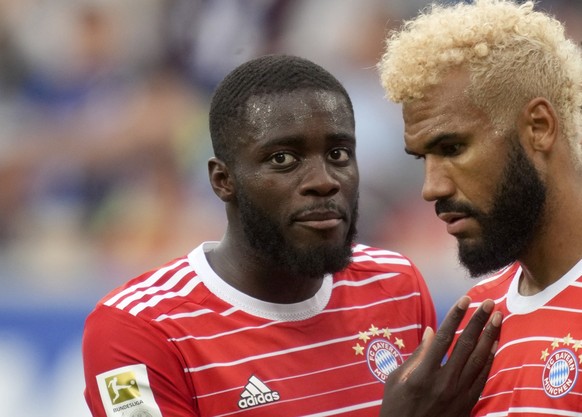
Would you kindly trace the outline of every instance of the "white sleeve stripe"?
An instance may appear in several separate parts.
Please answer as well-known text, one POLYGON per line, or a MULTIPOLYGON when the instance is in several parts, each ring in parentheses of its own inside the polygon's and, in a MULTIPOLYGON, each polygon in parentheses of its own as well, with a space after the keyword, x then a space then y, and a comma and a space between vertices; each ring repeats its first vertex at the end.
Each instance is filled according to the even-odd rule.
POLYGON ((366 245, 360 244, 356 244, 353 248, 353 252, 365 251, 366 249, 370 249, 370 247, 366 245))
MULTIPOLYGON (((475 286, 480 286, 488 283, 494 281, 504 275, 513 265, 514 264, 512 264, 508 266, 499 271, 494 275, 487 278, 482 279, 475 284, 475 286)), ((521 272, 521 265, 516 271, 514 275, 519 275, 521 272)))
POLYGON ((206 314, 213 313, 214 311, 210 309, 202 309, 196 311, 188 312, 173 314, 167 315, 169 314, 163 314, 156 318, 155 321, 162 321, 168 319, 192 318, 193 318, 206 314))
POLYGON ((369 255, 374 256, 389 256, 404 257, 401 253, 393 251, 382 249, 375 249, 367 248, 363 250, 355 250, 352 252, 362 252, 369 255))
POLYGON ((361 244, 358 244, 353 247, 353 253, 359 252, 363 252, 370 255, 387 255, 391 256, 404 257, 401 253, 384 249, 377 248, 373 248, 369 246, 361 244))
POLYGON ((392 278, 396 276, 401 275, 400 273, 387 273, 385 274, 381 274, 373 276, 363 280, 357 281, 344 280, 338 281, 333 284, 333 288, 342 286, 355 287, 363 286, 380 280, 392 278))
POLYGON ((401 257, 392 257, 388 258, 384 257, 374 257, 367 255, 361 255, 351 258, 354 263, 369 261, 374 262, 378 264, 390 264, 405 265, 409 266, 411 265, 410 261, 405 258, 401 257))
POLYGON ((155 293, 169 290, 178 284, 188 273, 193 272, 193 270, 190 266, 185 268, 181 269, 162 285, 160 286, 151 286, 145 290, 140 290, 135 292, 130 296, 126 297, 123 301, 119 302, 116 307, 120 309, 123 309, 131 303, 147 295, 155 294, 155 293))
POLYGON ((120 299, 138 289, 148 287, 152 285, 156 282, 165 274, 171 270, 188 261, 187 259, 181 259, 173 264, 166 267, 158 270, 147 279, 140 283, 127 288, 108 300, 104 302, 105 305, 110 306, 116 303, 120 299))
POLYGON ((189 294, 201 281, 197 276, 188 282, 183 288, 178 291, 173 291, 163 294, 154 296, 146 302, 143 302, 138 304, 129 310, 129 313, 135 316, 146 308, 155 306, 160 302, 166 299, 173 298, 179 296, 185 296, 189 294))
MULTIPOLYGON (((469 305, 468 309, 472 309, 472 308, 476 309, 483 303, 480 301, 478 302, 471 302, 469 305)), ((506 298, 506 294, 505 294, 501 296, 501 297, 494 300, 493 300, 496 305, 500 304, 506 298)))

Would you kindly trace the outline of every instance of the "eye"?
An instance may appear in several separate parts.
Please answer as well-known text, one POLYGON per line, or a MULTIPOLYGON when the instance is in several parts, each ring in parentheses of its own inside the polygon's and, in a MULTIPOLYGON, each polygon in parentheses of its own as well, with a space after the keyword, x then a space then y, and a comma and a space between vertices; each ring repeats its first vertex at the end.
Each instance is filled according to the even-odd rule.
POLYGON ((278 166, 279 167, 286 167, 291 165, 297 161, 296 157, 289 153, 283 152, 278 152, 270 157, 269 161, 274 165, 278 166))
POLYGON ((345 162, 349 160, 350 160, 352 153, 351 151, 345 148, 337 148, 332 150, 331 150, 328 155, 331 160, 338 162, 345 162))
POLYGON ((456 143, 449 143, 451 144, 442 143, 440 147, 442 155, 447 156, 455 156, 459 154, 462 150, 462 144, 456 143))

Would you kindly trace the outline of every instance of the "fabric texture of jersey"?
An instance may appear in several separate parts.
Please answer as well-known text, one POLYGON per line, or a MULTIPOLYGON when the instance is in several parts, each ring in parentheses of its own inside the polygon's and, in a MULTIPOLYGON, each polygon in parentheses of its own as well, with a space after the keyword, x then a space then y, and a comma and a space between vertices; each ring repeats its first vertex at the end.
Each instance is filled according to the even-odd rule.
POLYGON ((495 300, 496 308, 504 315, 498 349, 484 391, 472 414, 479 417, 524 416, 582 416, 582 382, 580 378, 582 358, 582 260, 566 274, 537 295, 521 296, 518 292, 519 279, 523 270, 517 262, 489 278, 481 281, 468 292, 473 301, 460 328, 464 327, 472 314, 482 301, 489 298, 495 300))
POLYGON ((87 319, 83 341, 83 351, 86 383, 85 396, 93 417, 121 417, 292 416, 378 416, 386 376, 405 360, 419 344, 425 327, 436 327, 436 316, 433 304, 422 276, 409 259, 397 253, 355 244, 351 263, 344 271, 325 277, 321 288, 315 296, 301 303, 280 305, 261 301, 243 294, 221 280, 209 266, 205 254, 217 242, 206 242, 186 256, 131 280, 102 299, 87 319))

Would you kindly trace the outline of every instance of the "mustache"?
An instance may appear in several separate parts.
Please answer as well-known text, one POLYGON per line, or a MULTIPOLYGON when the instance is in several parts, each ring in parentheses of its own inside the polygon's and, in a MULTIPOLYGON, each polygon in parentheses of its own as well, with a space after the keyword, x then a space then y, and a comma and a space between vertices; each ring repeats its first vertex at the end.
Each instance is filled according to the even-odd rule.
POLYGON ((348 218, 348 212, 334 201, 330 200, 322 204, 317 203, 303 208, 295 212, 290 218, 295 219, 305 214, 315 212, 330 211, 335 213, 345 219, 348 218))
POLYGON ((444 212, 448 212, 463 213, 469 216, 475 217, 479 217, 481 213, 468 204, 467 203, 457 202, 450 199, 444 200, 437 200, 435 204, 435 211, 437 216, 444 212))

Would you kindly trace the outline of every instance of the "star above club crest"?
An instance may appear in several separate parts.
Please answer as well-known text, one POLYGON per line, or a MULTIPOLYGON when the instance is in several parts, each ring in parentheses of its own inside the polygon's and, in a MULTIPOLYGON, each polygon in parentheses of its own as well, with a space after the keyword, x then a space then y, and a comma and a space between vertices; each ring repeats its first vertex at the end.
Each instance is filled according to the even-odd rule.
POLYGON ((398 338, 396 338, 395 343, 400 349, 402 349, 406 346, 405 345, 402 339, 398 338))
POLYGON ((363 355, 364 349, 365 348, 358 343, 356 345, 352 347, 354 350, 356 355, 363 355))
POLYGON ((572 342, 573 344, 573 339, 570 334, 569 332, 568 335, 563 338, 563 341, 564 345, 569 346, 572 342))
POLYGON ((545 361, 549 355, 548 349, 547 348, 541 352, 541 357, 539 358, 543 361, 545 361))
POLYGON ((359 336, 358 339, 362 340, 365 344, 369 339, 370 341, 370 337, 367 332, 359 332, 359 336))
POLYGON ((378 336, 380 333, 380 329, 376 327, 373 323, 369 329, 370 334, 374 336, 378 336))
POLYGON ((559 339, 554 339, 554 340, 551 345, 553 349, 557 349, 555 348, 559 347, 560 342, 559 339))
POLYGON ((389 340, 392 334, 390 330, 388 328, 384 328, 383 331, 383 336, 387 339, 389 340))
POLYGON ((580 340, 577 341, 576 340, 572 348, 573 348, 577 353, 578 349, 582 348, 582 341, 580 340))

